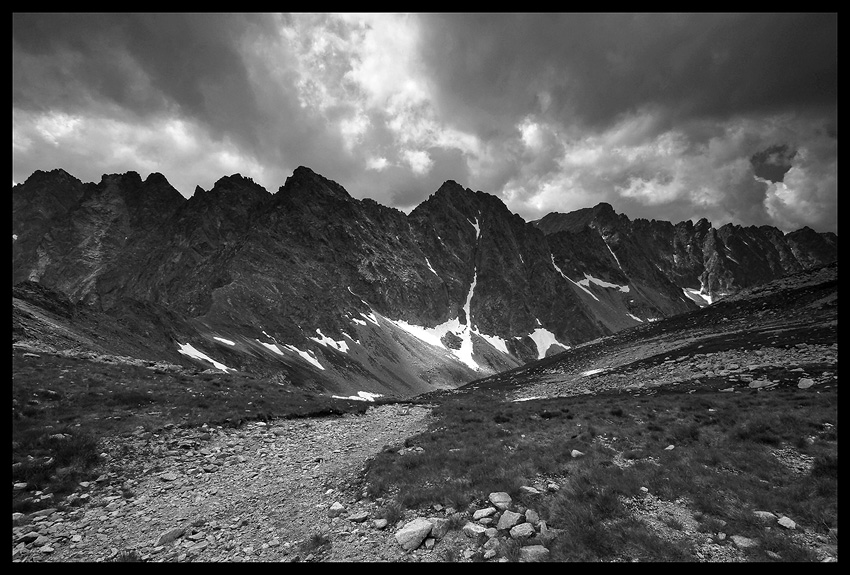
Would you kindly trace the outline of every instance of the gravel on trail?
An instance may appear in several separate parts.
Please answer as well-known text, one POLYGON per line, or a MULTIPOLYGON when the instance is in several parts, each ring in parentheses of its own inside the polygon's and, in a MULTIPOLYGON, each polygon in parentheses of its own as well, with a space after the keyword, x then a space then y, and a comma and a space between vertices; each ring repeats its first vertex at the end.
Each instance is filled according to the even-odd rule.
POLYGON ((249 423, 239 428, 206 427, 190 429, 171 428, 155 434, 141 430, 130 438, 105 438, 107 467, 115 471, 82 486, 81 505, 35 517, 27 524, 13 527, 13 561, 58 561, 75 562, 106 561, 130 553, 145 561, 398 561, 415 560, 394 540, 395 526, 376 527, 378 504, 362 498, 360 481, 366 461, 388 445, 400 448, 406 438, 427 430, 430 408, 426 406, 383 405, 370 407, 364 414, 249 423), (344 509, 338 516, 330 509, 337 502, 344 509))

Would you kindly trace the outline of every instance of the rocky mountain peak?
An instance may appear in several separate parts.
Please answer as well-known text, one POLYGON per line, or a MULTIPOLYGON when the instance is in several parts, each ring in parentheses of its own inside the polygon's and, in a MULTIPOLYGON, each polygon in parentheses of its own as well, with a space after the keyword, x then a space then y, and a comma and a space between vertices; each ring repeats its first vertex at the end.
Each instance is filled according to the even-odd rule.
POLYGON ((219 179, 209 191, 205 191, 200 186, 196 187, 195 194, 199 200, 203 197, 203 203, 213 203, 230 205, 239 204, 247 204, 252 205, 268 199, 272 196, 266 189, 249 177, 245 177, 237 173, 230 176, 225 176, 219 179))
MULTIPOLYGON (((68 173, 64 169, 58 168, 48 171, 36 170, 24 183, 31 186, 35 186, 52 183, 53 184, 59 184, 72 182, 81 186, 82 182, 68 173)), ((19 184, 16 186, 20 186, 23 184, 19 184)))
POLYGON ((618 215, 610 204, 602 202, 591 208, 584 208, 566 213, 552 212, 532 223, 548 235, 561 231, 580 232, 584 227, 601 228, 613 227, 618 219, 618 215))
POLYGON ((310 168, 299 166, 286 180, 283 186, 279 189, 278 194, 282 198, 293 200, 301 200, 314 199, 319 201, 326 200, 348 201, 353 199, 349 193, 338 183, 313 172, 310 168))
POLYGON ((158 172, 153 172, 145 179, 144 183, 147 185, 155 186, 153 185, 159 186, 167 184, 170 185, 166 177, 162 174, 158 172))
POLYGON ((142 180, 139 173, 131 170, 124 173, 103 174, 101 180, 100 185, 101 187, 114 186, 118 189, 123 189, 124 186, 132 186, 136 187, 142 185, 142 180))
POLYGON ((606 202, 601 202, 592 208, 592 212, 597 216, 604 215, 617 215, 612 205, 606 202))
POLYGON ((448 194, 459 193, 463 193, 467 190, 454 180, 446 180, 435 193, 434 195, 438 195, 440 196, 448 194))
POLYGON ((428 219, 436 217, 442 220, 461 218, 465 219, 478 218, 482 208, 482 192, 474 192, 470 189, 465 188, 453 180, 446 180, 440 188, 411 212, 411 216, 416 220, 423 218, 428 219))
POLYGON ((712 227, 710 222, 706 218, 702 218, 697 221, 695 226, 695 230, 699 233, 704 233, 708 231, 712 227))

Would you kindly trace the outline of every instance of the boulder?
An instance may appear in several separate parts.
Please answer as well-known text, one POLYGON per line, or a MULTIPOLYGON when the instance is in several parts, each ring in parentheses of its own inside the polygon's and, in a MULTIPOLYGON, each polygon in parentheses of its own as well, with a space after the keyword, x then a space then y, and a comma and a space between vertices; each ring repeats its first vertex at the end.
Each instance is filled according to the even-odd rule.
POLYGON ((531 538, 535 533, 534 527, 528 523, 522 523, 517 525, 510 529, 510 534, 513 539, 521 540, 531 538))
POLYGON ((433 526, 431 522, 423 518, 416 518, 403 526, 395 535, 396 540, 404 549, 409 551, 418 548, 425 539, 431 532, 433 526))
POLYGON ((765 524, 771 524, 777 520, 777 517, 773 513, 766 511, 757 511, 759 510, 753 512, 753 515, 761 522, 765 524))
POLYGON ((338 517, 346 508, 339 502, 334 502, 331 506, 328 511, 328 517, 338 517))
POLYGON ((487 508, 476 510, 473 515, 473 520, 477 521, 483 518, 491 516, 497 512, 497 509, 494 507, 487 507, 487 508))
POLYGON ((360 523, 364 522, 369 516, 368 512, 364 511, 360 511, 362 512, 355 513, 349 516, 348 519, 353 522, 360 523))
POLYGON ((465 535, 470 538, 478 540, 486 535, 486 528, 480 525, 471 522, 467 522, 464 526, 462 530, 465 535))
POLYGON ((439 540, 443 538, 447 533, 449 529, 449 520, 441 517, 428 517, 427 519, 432 525, 432 529, 430 534, 434 539, 439 540))
POLYGON ((792 520, 786 516, 784 516, 778 519, 778 524, 787 529, 792 530, 796 529, 796 523, 792 520))
POLYGON ((508 510, 506 510, 502 515, 497 525, 497 530, 508 530, 520 523, 522 520, 522 516, 518 513, 508 510))
POLYGON ((510 505, 512 503, 512 499, 508 493, 504 492, 494 492, 489 494, 489 501, 499 510, 505 511, 510 505))
POLYGON ((742 549, 752 548, 758 545, 758 541, 743 536, 737 535, 731 535, 730 538, 736 546, 742 549))

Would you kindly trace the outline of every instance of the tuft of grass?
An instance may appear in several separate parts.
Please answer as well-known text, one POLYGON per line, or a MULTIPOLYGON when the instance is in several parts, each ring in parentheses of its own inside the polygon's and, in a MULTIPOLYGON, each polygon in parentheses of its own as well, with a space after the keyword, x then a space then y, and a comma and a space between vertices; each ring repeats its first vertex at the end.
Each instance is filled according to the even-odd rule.
POLYGON ((500 545, 500 553, 510 562, 519 562, 520 556, 520 550, 522 546, 519 541, 512 539, 508 539, 500 545))
POLYGON ((404 508, 398 501, 393 501, 380 508, 377 512, 377 516, 387 520, 389 524, 394 524, 401 520, 404 514, 404 508))
POLYGON ((663 519, 663 522, 669 527, 677 531, 684 531, 685 527, 683 522, 678 518, 674 516, 668 516, 663 519))
POLYGON ((458 550, 451 546, 443 547, 441 558, 442 557, 443 562, 452 563, 459 562, 459 554, 458 550))
POLYGON ((465 524, 467 520, 466 516, 461 513, 455 513, 448 517, 448 525, 450 530, 460 530, 465 524))
POLYGON ((309 554, 319 551, 324 547, 331 544, 331 539, 326 534, 319 532, 315 532, 300 545, 301 552, 309 554))
POLYGON ((134 549, 126 549, 120 551, 112 560, 112 562, 143 562, 138 552, 134 549))
POLYGON ((822 478, 835 479, 837 482, 838 476, 838 470, 837 455, 827 454, 823 454, 816 457, 814 462, 810 471, 810 476, 817 479, 822 478))

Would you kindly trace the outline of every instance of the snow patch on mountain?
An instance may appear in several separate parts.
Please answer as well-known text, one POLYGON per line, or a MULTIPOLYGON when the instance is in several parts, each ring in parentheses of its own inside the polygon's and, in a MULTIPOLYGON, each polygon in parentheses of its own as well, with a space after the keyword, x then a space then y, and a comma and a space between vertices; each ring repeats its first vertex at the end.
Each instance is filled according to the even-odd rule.
POLYGON ((316 367, 320 369, 325 370, 325 369, 314 355, 311 350, 303 351, 290 344, 286 344, 284 348, 294 352, 301 356, 304 359, 316 367))
POLYGON ((231 346, 235 346, 235 342, 232 341, 227 339, 215 336, 214 337, 215 340, 219 341, 231 346))
POLYGON ((431 272, 438 276, 439 277, 436 271, 435 271, 427 257, 425 257, 425 260, 427 265, 431 272))
POLYGON ((700 291, 692 288, 682 288, 684 293, 688 298, 696 303, 702 307, 712 304, 712 299, 710 295, 701 293, 700 291))
POLYGON ((354 396, 341 396, 333 395, 332 398, 338 399, 342 399, 373 402, 378 398, 382 396, 382 394, 374 393, 372 392, 360 391, 354 396))
POLYGON ((570 346, 557 341, 555 334, 544 328, 536 328, 529 336, 536 344, 538 352, 538 359, 543 359, 547 351, 551 345, 555 344, 565 349, 570 349, 570 346))
POLYGON ((519 398, 512 401, 517 402, 522 402, 534 400, 539 399, 543 399, 546 397, 544 396, 529 396, 531 397, 519 398))
POLYGON ((592 375, 606 371, 609 368, 596 368, 598 369, 593 369, 582 372, 578 375, 583 376, 587 376, 592 375))
POLYGON ((429 344, 447 351, 473 370, 480 371, 481 367, 473 358, 473 345, 471 334, 475 333, 490 342, 493 346, 507 354, 507 346, 501 338, 490 336, 484 336, 471 327, 472 323, 471 312, 471 303, 477 281, 477 270, 476 270, 463 308, 467 320, 467 324, 461 324, 459 318, 454 318, 432 328, 411 324, 403 320, 384 319, 421 340, 429 344), (459 350, 447 347, 443 344, 442 339, 449 331, 462 340, 459 350))
POLYGON ((360 315, 364 318, 376 325, 379 326, 381 325, 379 323, 373 312, 371 312, 367 315, 361 312, 360 315))
POLYGON ((449 331, 455 332, 459 327, 459 321, 456 319, 448 321, 433 328, 429 328, 408 323, 403 320, 387 320, 412 335, 425 342, 438 347, 445 348, 439 339, 449 331))
POLYGON ((256 341, 270 350, 277 354, 282 356, 284 355, 282 351, 278 348, 276 344, 272 343, 271 344, 263 342, 258 339, 256 339, 256 341))
MULTIPOLYGON (((360 341, 355 339, 350 335, 346 332, 341 332, 343 336, 348 338, 358 345, 360 344, 360 341)), ((362 324, 365 325, 365 322, 362 324)))
POLYGON ((577 283, 584 286, 589 287, 591 282, 602 287, 613 288, 618 289, 622 292, 627 293, 630 291, 628 284, 624 286, 607 282, 594 277, 586 273, 585 274, 585 279, 578 282, 577 283))
POLYGON ((348 353, 348 344, 344 340, 336 341, 331 338, 324 335, 318 327, 316 331, 319 336, 318 338, 314 337, 308 338, 326 347, 330 347, 344 353, 348 353))
POLYGON ((503 339, 497 336, 493 336, 487 335, 481 333, 474 329, 473 332, 484 339, 494 347, 506 355, 510 354, 507 348, 506 340, 503 339))
POLYGON ((564 274, 562 270, 556 265, 553 254, 550 254, 551 258, 552 265, 561 276, 565 279, 569 281, 584 291, 594 299, 598 302, 600 300, 594 294, 581 284, 574 281, 564 274))
POLYGON ((225 372, 225 373, 232 369, 213 359, 195 348, 190 343, 180 345, 178 341, 179 347, 178 352, 184 355, 211 363, 218 369, 225 372))
POLYGON ((628 316, 637 321, 642 323, 644 321, 630 313, 627 313, 628 316))
POLYGON ((603 235, 602 237, 603 241, 616 262, 621 271, 625 272, 622 267, 616 255, 611 248, 606 239, 603 235))
POLYGON ((479 238, 480 234, 480 227, 478 222, 478 218, 476 218, 474 224, 472 221, 467 218, 467 221, 475 228, 476 234, 476 240, 479 238))

